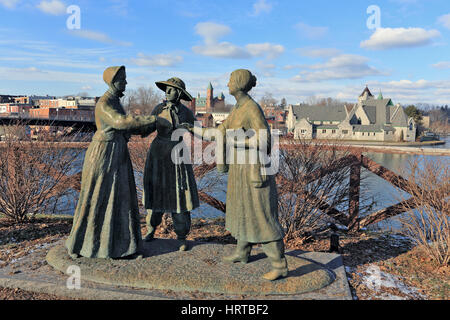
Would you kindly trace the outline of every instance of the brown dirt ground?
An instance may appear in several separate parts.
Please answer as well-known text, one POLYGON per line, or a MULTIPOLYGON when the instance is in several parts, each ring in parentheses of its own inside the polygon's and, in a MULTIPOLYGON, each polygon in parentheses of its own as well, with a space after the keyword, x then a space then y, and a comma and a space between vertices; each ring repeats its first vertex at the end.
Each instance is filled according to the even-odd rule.
MULTIPOLYGON (((381 292, 374 292, 364 284, 364 276, 368 267, 374 265, 378 266, 381 271, 401 277, 404 284, 417 288, 420 295, 406 294, 396 288, 381 288, 384 293, 412 300, 421 299, 450 300, 450 266, 438 267, 425 253, 423 249, 402 238, 395 238, 389 234, 376 232, 363 232, 355 235, 340 233, 340 252, 347 270, 347 274, 352 293, 355 299, 366 300, 379 299, 381 292)), ((30 253, 35 248, 45 244, 55 242, 68 235, 71 229, 72 220, 65 218, 39 218, 35 223, 17 225, 0 218, 0 268, 30 253)), ((205 241, 232 244, 237 243, 225 229, 224 219, 209 220, 201 219, 195 219, 187 240, 205 241)), ((66 300, 57 296, 28 292, 18 289, 0 288, 0 300, 66 300)), ((325 235, 307 243, 292 241, 286 244, 286 249, 290 250, 297 249, 308 251, 329 252, 329 235, 325 235)), ((158 238, 175 238, 170 218, 166 216, 154 236, 158 238)), ((145 221, 142 219, 142 235, 146 233, 145 221)))

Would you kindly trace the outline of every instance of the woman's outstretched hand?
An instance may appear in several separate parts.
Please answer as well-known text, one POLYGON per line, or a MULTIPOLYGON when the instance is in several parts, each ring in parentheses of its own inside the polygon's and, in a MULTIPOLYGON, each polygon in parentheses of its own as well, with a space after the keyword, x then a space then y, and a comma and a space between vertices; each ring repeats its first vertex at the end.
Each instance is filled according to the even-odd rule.
POLYGON ((185 129, 189 131, 192 131, 194 127, 192 124, 188 123, 182 123, 178 125, 177 128, 178 129, 185 129))

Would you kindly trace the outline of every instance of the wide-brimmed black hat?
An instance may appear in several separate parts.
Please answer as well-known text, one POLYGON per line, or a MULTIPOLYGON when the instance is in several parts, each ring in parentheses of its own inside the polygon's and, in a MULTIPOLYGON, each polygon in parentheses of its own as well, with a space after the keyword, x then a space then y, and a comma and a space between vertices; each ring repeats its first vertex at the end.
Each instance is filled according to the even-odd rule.
POLYGON ((193 97, 186 91, 186 87, 184 82, 180 79, 176 77, 174 77, 167 80, 168 81, 163 81, 155 82, 158 88, 165 92, 167 86, 170 86, 178 89, 182 91, 181 99, 187 101, 192 101, 193 97))

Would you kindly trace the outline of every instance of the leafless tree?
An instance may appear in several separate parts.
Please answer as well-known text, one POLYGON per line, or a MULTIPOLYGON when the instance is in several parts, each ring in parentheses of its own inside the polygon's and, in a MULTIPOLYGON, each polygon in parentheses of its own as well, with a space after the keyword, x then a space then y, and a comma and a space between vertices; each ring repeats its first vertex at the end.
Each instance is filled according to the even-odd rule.
POLYGON ((57 202, 62 196, 66 195, 71 187, 76 188, 77 179, 70 175, 76 161, 81 153, 80 149, 66 147, 62 144, 74 142, 74 137, 60 137, 56 142, 54 137, 51 141, 34 141, 23 138, 24 126, 20 124, 6 128, 6 133, 3 140, 0 144, 0 213, 18 223, 32 221, 34 216, 39 213, 48 213, 55 207, 57 202))
POLYGON ((140 87, 137 89, 126 90, 126 95, 122 98, 122 102, 125 109, 128 113, 136 115, 150 115, 153 110, 155 106, 162 102, 163 96, 160 92, 163 92, 150 87, 140 87))
POLYGON ((278 104, 278 100, 275 99, 271 93, 267 92, 266 92, 261 99, 259 99, 258 103, 261 107, 263 110, 269 107, 276 107, 278 104))
POLYGON ((331 98, 332 97, 324 98, 320 98, 316 96, 312 96, 310 97, 309 97, 304 105, 315 106, 330 107, 343 106, 347 102, 343 102, 337 99, 331 98))

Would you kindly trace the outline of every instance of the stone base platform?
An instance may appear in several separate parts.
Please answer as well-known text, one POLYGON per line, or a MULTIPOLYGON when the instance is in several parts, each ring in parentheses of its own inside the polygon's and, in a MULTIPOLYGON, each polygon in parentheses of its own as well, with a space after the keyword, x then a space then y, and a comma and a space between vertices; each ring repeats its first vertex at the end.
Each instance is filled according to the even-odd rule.
MULTIPOLYGON (((222 262, 222 257, 232 253, 235 246, 209 243, 189 242, 190 250, 185 252, 178 252, 178 241, 169 239, 156 239, 149 243, 145 243, 143 258, 131 260, 121 259, 91 259, 83 258, 73 259, 69 257, 63 245, 56 246, 49 251, 46 258, 48 263, 56 269, 65 273, 69 266, 75 265, 80 267, 82 281, 91 281, 102 284, 156 290, 167 290, 183 292, 197 292, 230 295, 249 295, 253 296, 286 295, 294 296, 319 290, 324 290, 336 281, 337 274, 322 264, 310 259, 295 256, 289 253, 286 254, 289 270, 288 277, 283 279, 271 282, 261 278, 263 274, 271 270, 270 262, 260 248, 254 248, 248 264, 235 263, 231 264, 222 262)), ((344 287, 342 298, 348 298, 344 287)))

